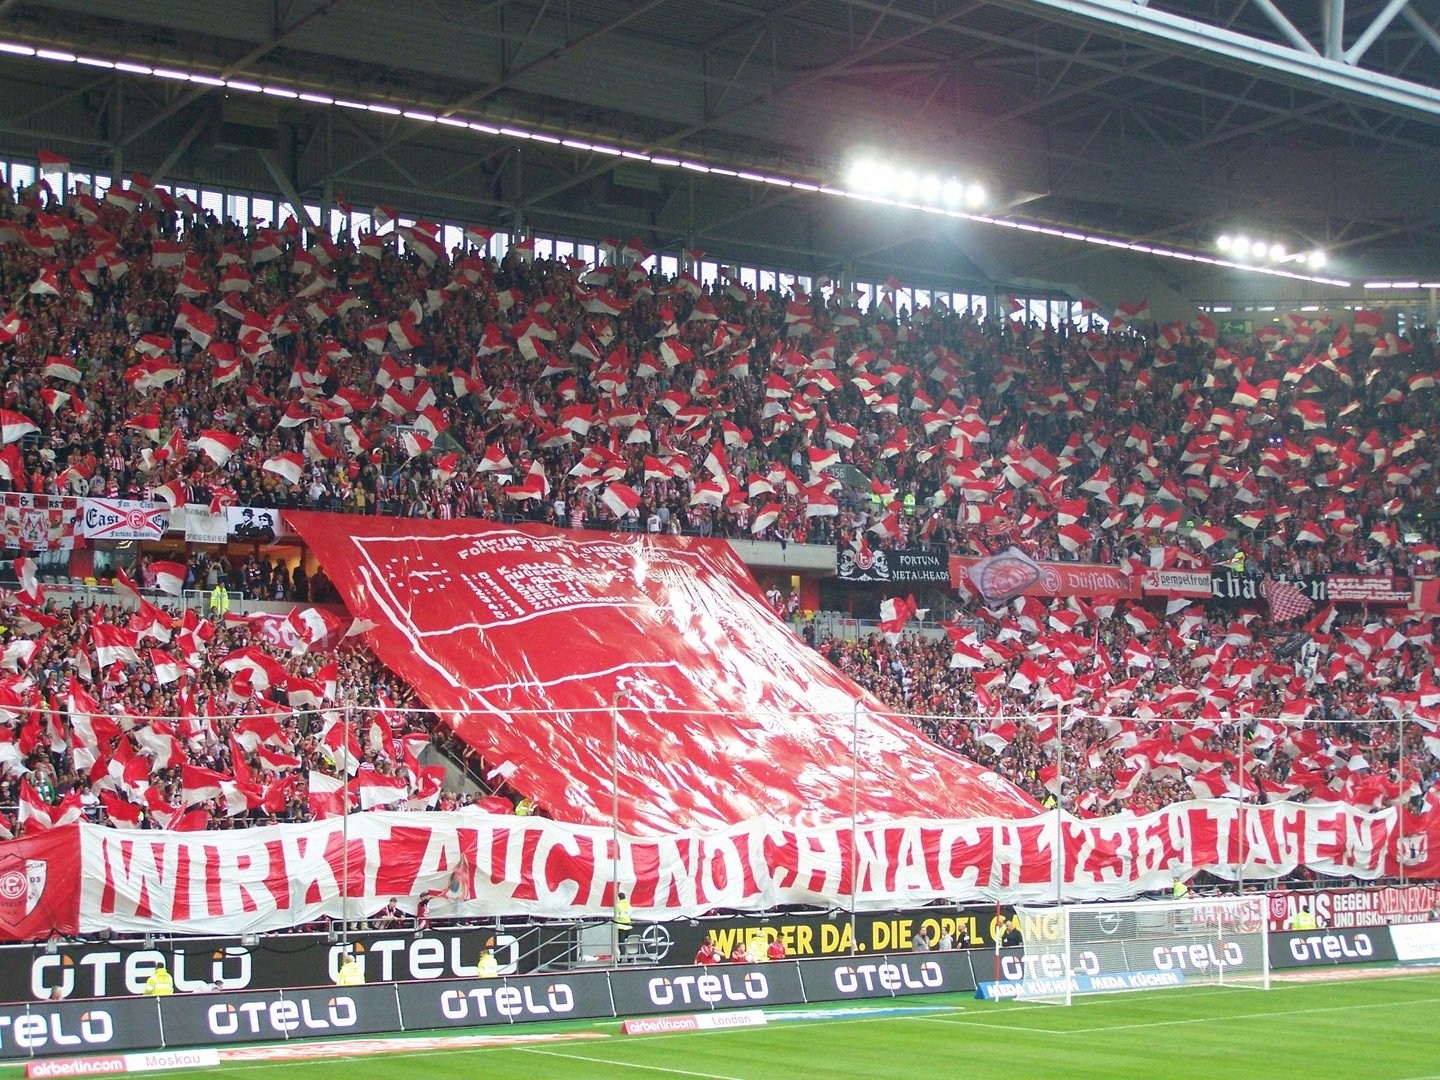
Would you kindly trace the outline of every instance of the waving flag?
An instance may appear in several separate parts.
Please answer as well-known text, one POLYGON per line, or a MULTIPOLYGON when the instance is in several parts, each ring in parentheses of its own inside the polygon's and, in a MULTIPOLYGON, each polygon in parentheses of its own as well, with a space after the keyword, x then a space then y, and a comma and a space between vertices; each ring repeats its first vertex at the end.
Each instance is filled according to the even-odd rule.
POLYGON ((156 587, 161 591, 169 595, 178 596, 182 593, 187 574, 187 567, 182 563, 167 561, 155 561, 150 564, 150 568, 155 576, 156 587))
POLYGON ((618 518, 622 518, 637 508, 641 500, 639 494, 632 488, 622 483, 616 482, 610 484, 601 496, 601 500, 608 509, 618 518))
POLYGON ((46 802, 31 785, 28 779, 23 779, 20 786, 18 822, 26 831, 51 829, 78 822, 83 814, 78 792, 73 792, 55 805, 46 802))
POLYGON ((38 426, 26 416, 9 410, 0 409, 0 444, 8 444, 17 441, 25 436, 39 431, 38 426))
POLYGON ((1313 602, 1295 585, 1266 578, 1261 584, 1261 591, 1269 605, 1271 616, 1275 621, 1283 621, 1301 616, 1310 612, 1314 606, 1313 602))
POLYGON ((902 635, 903 627, 910 619, 923 620, 929 609, 917 608, 915 597, 911 595, 904 598, 889 598, 881 602, 879 627, 886 638, 892 642, 898 641, 902 635))
POLYGON ((969 566, 966 572, 968 578, 987 605, 994 605, 1005 602, 1019 595, 1042 577, 1042 568, 1037 562, 1017 547, 1012 546, 1001 552, 983 559, 969 566))
POLYGON ((196 449, 208 457, 218 467, 223 468, 242 441, 240 436, 214 429, 203 429, 195 442, 196 449))

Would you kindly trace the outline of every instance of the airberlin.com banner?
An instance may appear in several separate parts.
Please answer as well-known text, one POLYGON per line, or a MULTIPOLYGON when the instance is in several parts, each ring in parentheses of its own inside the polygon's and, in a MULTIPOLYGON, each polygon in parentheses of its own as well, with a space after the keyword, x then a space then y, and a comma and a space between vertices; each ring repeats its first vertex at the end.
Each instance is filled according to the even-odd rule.
MULTIPOLYGON (((432 897, 432 917, 520 914, 560 916, 605 915, 613 906, 609 829, 465 811, 446 813, 371 812, 350 817, 347 850, 341 820, 207 833, 121 831, 83 824, 38 836, 25 859, 41 884, 27 915, 25 896, 0 911, 0 935, 14 939, 59 930, 231 934, 255 932, 378 910, 390 897, 432 897)), ((621 835, 618 873, 639 917, 658 920, 699 915, 714 909, 761 910, 779 905, 847 906, 852 893, 852 867, 859 866, 855 905, 865 911, 937 901, 1042 901, 1054 898, 1056 817, 1048 815, 1023 820, 897 821, 860 827, 853 850, 848 824, 801 830, 765 818, 723 831, 652 838, 621 835)), ((1222 877, 1267 878, 1304 866, 1321 874, 1369 879, 1397 872, 1395 812, 1367 814, 1341 804, 1274 804, 1244 809, 1229 801, 1181 802, 1149 816, 1065 821, 1066 899, 1120 898, 1170 887, 1174 879, 1204 868, 1222 877)), ((1413 876, 1440 877, 1436 858, 1408 865, 1413 876)))

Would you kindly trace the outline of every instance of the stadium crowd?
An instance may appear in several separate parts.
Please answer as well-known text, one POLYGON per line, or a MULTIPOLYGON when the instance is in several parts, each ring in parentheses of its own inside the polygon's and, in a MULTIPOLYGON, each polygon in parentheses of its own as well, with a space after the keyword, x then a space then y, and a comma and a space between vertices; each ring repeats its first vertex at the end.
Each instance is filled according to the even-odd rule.
MULTIPOLYGON (((1365 311, 1345 322, 1296 314, 1243 339, 1221 339, 1211 320, 1158 325, 1136 304, 1091 327, 1046 327, 937 308, 901 309, 886 295, 864 311, 841 285, 756 294, 737 282, 660 277, 637 242, 613 243, 608 266, 532 258, 516 243, 499 263, 485 254, 485 229, 448 254, 425 222, 343 237, 218 222, 139 177, 104 196, 0 189, 0 355, 5 381, 0 490, 451 518, 461 516, 864 547, 934 546, 979 557, 1013 545, 1037 559, 1172 568, 1242 565, 1265 573, 1406 575, 1434 567, 1440 503, 1433 461, 1437 355, 1429 334, 1402 340, 1365 311)), ((1045 799, 1057 765, 1048 732, 1057 699, 1067 702, 1067 797, 1080 812, 1138 808, 1248 783, 1258 797, 1313 796, 1324 787, 1370 805, 1423 796, 1434 781, 1435 623, 1330 607, 1282 629, 1265 612, 1029 600, 955 628, 950 641, 821 642, 822 652, 904 712, 985 719, 925 721, 939 740, 998 768, 1045 799), (1403 748, 1346 723, 1415 715, 1403 748), (1243 771, 1235 731, 1204 723, 1226 711, 1252 716, 1243 771), (1164 715, 1193 722, 1169 750, 1164 715)), ((8 611, 4 803, 20 798, 20 779, 146 826, 184 819, 187 808, 235 822, 326 811, 316 775, 335 777, 338 707, 401 705, 406 692, 359 649, 307 653, 279 673, 259 661, 222 675, 208 665, 162 680, 166 659, 137 648, 89 675, 75 669, 83 640, 115 616, 92 608, 56 613, 36 607, 8 611), (81 748, 57 718, 66 712, 121 718, 81 748), (291 710, 273 729, 224 715, 291 710), (318 681, 327 658, 333 693, 287 686, 318 681), (137 720, 145 715, 182 717, 183 731, 137 720)), ((358 742, 353 799, 376 806, 453 800, 417 762, 406 736, 435 726, 399 713, 358 742)), ((191 564, 197 588, 237 578, 257 596, 318 602, 328 590, 252 558, 240 565, 191 564)), ((279 656, 288 646, 219 616, 166 630, 221 655, 279 656)))
POLYGON ((1097 616, 1081 636, 1053 629, 1048 616, 1074 614, 1060 602, 994 620, 988 628, 950 627, 950 640, 878 633, 857 641, 823 640, 821 653, 940 743, 1010 778, 1047 807, 1060 797, 1066 809, 1081 816, 1148 811, 1187 798, 1339 800, 1370 811, 1399 804, 1417 813, 1440 796, 1436 620, 1401 622, 1328 608, 1304 624, 1282 629, 1256 613, 1223 615, 1199 611, 1161 618, 1142 609, 1097 616))

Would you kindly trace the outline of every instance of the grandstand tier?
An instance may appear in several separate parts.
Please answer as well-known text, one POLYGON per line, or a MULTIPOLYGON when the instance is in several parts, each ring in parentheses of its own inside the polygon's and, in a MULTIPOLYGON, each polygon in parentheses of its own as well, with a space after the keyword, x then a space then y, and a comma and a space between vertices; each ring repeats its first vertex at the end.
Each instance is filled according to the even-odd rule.
MULTIPOLYGON (((1431 335, 1367 309, 1284 313, 1271 325, 1155 324, 1142 303, 1050 324, 950 308, 890 283, 863 296, 844 280, 757 290, 732 273, 662 273, 643 246, 549 259, 476 228, 445 252, 427 223, 346 217, 335 233, 279 222, 221 220, 178 190, 137 177, 85 191, 67 182, 0 190, 0 269, 11 305, 0 319, 0 501, 17 590, 4 601, 0 803, 26 834, 77 819, 145 830, 298 822, 355 809, 541 808, 581 823, 608 819, 610 747, 619 746, 624 820, 638 831, 721 824, 762 809, 843 818, 854 795, 873 817, 1057 801, 1077 817, 1149 813, 1192 797, 1277 804, 1337 802, 1376 818, 1390 868, 1432 874, 1440 845, 1427 845, 1440 809, 1437 596, 1436 348, 1431 335), (626 552, 628 623, 538 636, 539 618, 489 635, 507 652, 430 668, 352 580, 344 590, 383 650, 379 659, 347 637, 329 582, 313 563, 343 518, 314 519, 302 553, 232 523, 272 508, 365 513, 365 527, 421 536, 499 521, 527 542, 626 552), (923 605, 892 586, 853 600, 883 615, 880 635, 820 634, 815 655, 772 620, 728 551, 674 534, 822 544, 843 563, 920 549, 961 566, 942 639, 908 632, 923 605), (186 533, 131 554, 90 533, 84 509, 132 507, 143 522, 185 505, 186 533), (478 704, 452 686, 426 701, 460 709, 461 742, 413 697, 429 676, 488 688, 478 704), (677 688, 605 661, 650 662, 663 655, 702 674, 677 688), (530 653, 585 675, 545 698, 530 653), (708 559, 716 577, 702 590, 661 551, 708 559), (227 611, 217 586, 244 601, 299 602, 296 612, 227 611), (691 726, 690 709, 744 719, 720 729, 691 726), (979 768, 920 742, 885 707, 979 768), (860 732, 862 782, 851 789, 851 735, 860 732), (525 710, 560 708, 556 725, 525 710), (426 755, 453 749, 454 770, 426 755)), ((423 615, 450 592, 421 570, 397 576, 423 615)))

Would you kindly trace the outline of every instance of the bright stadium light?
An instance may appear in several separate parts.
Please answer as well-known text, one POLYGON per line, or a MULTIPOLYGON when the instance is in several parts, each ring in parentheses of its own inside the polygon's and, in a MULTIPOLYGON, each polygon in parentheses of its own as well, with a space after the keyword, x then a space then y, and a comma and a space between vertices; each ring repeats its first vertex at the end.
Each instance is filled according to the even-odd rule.
POLYGON ((908 200, 913 198, 919 186, 919 177, 911 170, 901 170, 895 174, 893 189, 897 197, 903 200, 908 200))
POLYGON ((1324 267, 1328 260, 1327 256, 1325 252, 1317 249, 1309 253, 1306 259, 1306 263, 1311 269, 1318 270, 1324 267))
POLYGON ((960 206, 966 199, 966 188, 959 180, 952 179, 945 182, 942 188, 941 197, 945 205, 952 208, 960 206))
POLYGON ((849 178, 851 186, 856 190, 875 194, 884 194, 889 192, 894 182, 894 170, 889 166, 867 159, 861 159, 852 166, 849 178))
POLYGON ((1263 240, 1256 240, 1252 243, 1251 252, 1255 258, 1262 258, 1267 254, 1268 246, 1263 240))
POLYGON ((924 202, 933 203, 940 201, 942 190, 942 182, 939 176, 931 174, 926 176, 920 181, 919 190, 920 197, 924 202))
POLYGON ((985 187, 976 180, 968 185, 965 194, 967 205, 973 208, 982 206, 988 201, 988 194, 985 187))
POLYGON ((1231 237, 1227 234, 1222 234, 1217 238, 1216 245, 1217 249, 1223 253, 1230 253, 1233 242, 1231 237))
POLYGON ((1248 256, 1250 249, 1250 242, 1247 237, 1242 235, 1234 238, 1231 245, 1231 252, 1238 258, 1244 258, 1248 256))
POLYGON ((1284 245, 1280 243, 1272 243, 1269 249, 1269 256, 1272 261, 1280 262, 1286 260, 1286 250, 1284 245))

